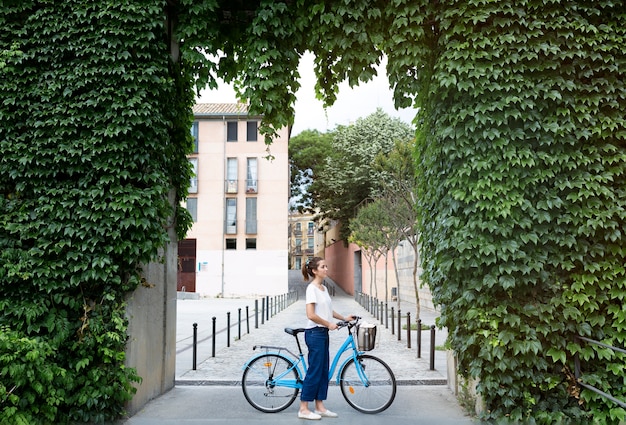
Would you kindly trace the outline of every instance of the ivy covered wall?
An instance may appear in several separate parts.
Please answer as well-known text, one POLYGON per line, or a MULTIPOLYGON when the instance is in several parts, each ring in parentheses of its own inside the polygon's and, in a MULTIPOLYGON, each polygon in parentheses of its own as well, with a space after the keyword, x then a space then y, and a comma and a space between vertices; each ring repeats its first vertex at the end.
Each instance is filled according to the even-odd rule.
POLYGON ((626 9, 623 2, 462 1, 428 5, 419 20, 422 26, 402 26, 408 40, 414 30, 423 42, 414 61, 428 65, 420 71, 420 101, 417 167, 421 183, 420 209, 425 279, 442 311, 441 323, 450 329, 449 343, 458 356, 460 373, 479 380, 478 389, 485 403, 485 418, 520 423, 617 423, 625 418, 626 412, 605 398, 576 386, 573 378, 575 353, 581 357, 585 381, 619 398, 626 399, 625 356, 577 342, 577 334, 623 348, 626 343, 626 117, 626 9))
POLYGON ((125 366, 126 330, 125 298, 142 280, 140 265, 159 260, 159 250, 169 242, 168 228, 183 230, 188 222, 186 214, 171 206, 179 204, 167 196, 171 191, 186 194, 190 173, 185 153, 188 148, 193 81, 170 58, 170 46, 165 25, 165 2, 143 1, 126 2, 73 0, 44 1, 2 1, 0 48, 4 51, 0 73, 0 306, 0 415, 3 423, 58 423, 117 419, 134 392, 133 383, 141 381, 135 370, 125 366))

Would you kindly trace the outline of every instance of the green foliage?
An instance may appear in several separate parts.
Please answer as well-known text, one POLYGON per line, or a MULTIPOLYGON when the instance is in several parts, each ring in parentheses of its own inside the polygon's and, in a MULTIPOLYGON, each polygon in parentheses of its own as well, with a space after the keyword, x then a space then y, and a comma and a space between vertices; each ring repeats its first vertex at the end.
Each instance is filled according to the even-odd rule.
POLYGON ((316 130, 306 130, 295 136, 289 139, 290 182, 291 198, 297 200, 295 206, 299 211, 310 210, 314 210, 313 202, 308 188, 315 178, 331 151, 332 133, 321 133, 316 130))
POLYGON ((215 87, 215 77, 221 77, 228 82, 234 82, 241 98, 250 102, 250 114, 265 115, 260 130, 266 137, 266 143, 270 143, 274 129, 293 124, 295 94, 299 87, 298 61, 301 55, 308 50, 316 54, 317 93, 327 106, 334 102, 340 82, 347 80, 351 86, 371 79, 375 74, 375 65, 380 62, 385 25, 382 14, 388 4, 387 0, 355 0, 336 2, 302 0, 286 1, 265 0, 258 2, 219 2, 215 0, 181 0, 179 7, 179 24, 177 30, 189 54, 199 87, 215 87))
MULTIPOLYGON (((33 359, 33 366, 18 361, 0 388, 3 413, 18 423, 89 421, 101 422, 118 416, 138 377, 123 365, 126 331, 122 302, 139 281, 139 265, 157 259, 172 227, 182 236, 191 222, 179 203, 186 193, 191 170, 185 156, 190 146, 192 84, 215 86, 217 76, 234 83, 254 114, 264 115, 261 131, 269 138, 275 129, 292 123, 300 55, 309 49, 316 54, 317 92, 327 105, 334 101, 340 81, 368 81, 384 51, 396 105, 419 107, 417 151, 418 194, 424 280, 429 284, 465 376, 478 378, 486 419, 516 423, 618 423, 625 413, 594 393, 573 391, 570 380, 574 353, 582 357, 585 381, 625 400, 624 357, 574 342, 577 333, 619 346, 625 346, 626 246, 626 57, 626 15, 622 1, 465 0, 461 1, 387 0, 222 2, 215 0, 148 1, 4 0, 0 17, 0 264, 0 353, 3 369, 15 350, 33 359), (174 39, 182 40, 180 62, 171 62, 167 22, 175 22, 174 39)), ((318 194, 335 201, 320 206, 334 218, 349 222, 359 203, 376 193, 371 165, 377 153, 389 151, 396 138, 380 124, 340 128, 333 143, 333 159, 320 174, 318 194), (385 144, 368 138, 380 134, 385 144)))
POLYGON ((371 198, 380 191, 380 183, 374 163, 375 158, 380 154, 387 154, 392 150, 396 141, 410 139, 414 133, 409 125, 396 118, 390 116, 379 109, 368 117, 358 119, 354 124, 347 126, 339 126, 332 134, 333 138, 331 148, 325 161, 310 188, 314 203, 324 217, 341 221, 342 239, 347 240, 350 233, 350 222, 357 213, 359 205, 371 198))
POLYGON ((134 370, 125 367, 126 323, 124 300, 140 281, 140 265, 159 260, 160 249, 170 240, 167 229, 175 227, 182 236, 190 223, 185 210, 173 208, 187 192, 191 170, 185 155, 191 145, 189 130, 193 100, 191 73, 184 63, 171 63, 164 25, 164 5, 150 1, 117 2, 71 1, 4 1, 0 24, 0 63, 0 207, 0 341, 3 423, 30 423, 102 422, 118 418, 135 391, 132 383, 141 381, 134 370))
POLYGON ((460 370, 467 376, 480 378, 479 390, 486 404, 485 418, 530 423, 581 422, 618 423, 625 412, 601 397, 584 390, 578 400, 567 384, 568 371, 573 370, 573 353, 583 355, 583 380, 624 400, 624 357, 574 343, 577 333, 623 347, 626 342, 626 315, 623 308, 626 291, 626 122, 623 112, 626 105, 626 60, 624 56, 626 16, 621 2, 561 2, 515 1, 493 2, 471 1, 431 5, 412 25, 398 26, 421 40, 411 51, 414 63, 429 64, 419 70, 418 85, 409 93, 418 96, 420 129, 418 167, 420 182, 420 217, 424 262, 424 279, 430 284, 435 301, 442 306, 441 324, 449 328, 451 345, 458 355, 460 370), (426 28, 423 17, 431 16, 426 28))
MULTIPOLYGON (((418 194, 418 184, 415 172, 415 167, 413 155, 415 151, 415 139, 396 141, 392 150, 387 153, 379 153, 375 159, 374 166, 377 171, 380 187, 375 195, 377 199, 384 199, 387 206, 387 220, 392 223, 396 234, 391 233, 394 239, 407 241, 413 249, 413 264, 412 271, 413 291, 417 315, 415 319, 419 319, 421 315, 418 278, 419 254, 419 240, 417 204, 418 194)), ((392 256, 395 265, 395 251, 392 249, 392 256)), ((402 301, 398 297, 398 307, 402 301)))
POLYGON ((42 422, 53 422, 57 415, 57 410, 65 397, 67 388, 65 382, 66 371, 50 359, 54 357, 54 351, 50 345, 38 338, 30 338, 2 326, 0 330, 0 371, 2 378, 0 385, 0 423, 5 424, 32 424, 42 422))

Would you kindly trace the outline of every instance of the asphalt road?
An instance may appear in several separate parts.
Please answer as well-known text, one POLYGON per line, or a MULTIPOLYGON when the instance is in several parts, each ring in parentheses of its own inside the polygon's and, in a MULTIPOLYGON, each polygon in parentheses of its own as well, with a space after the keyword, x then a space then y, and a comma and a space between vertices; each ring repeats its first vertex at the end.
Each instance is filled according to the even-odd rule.
POLYGON ((449 390, 444 386, 399 386, 394 403, 385 411, 374 415, 363 414, 353 409, 346 403, 337 387, 329 387, 329 398, 324 405, 340 415, 338 419, 323 419, 319 422, 302 420, 297 418, 299 399, 283 412, 269 414, 258 411, 249 405, 244 397, 240 386, 179 386, 148 404, 144 409, 123 424, 128 425, 188 425, 233 423, 250 424, 282 424, 330 422, 335 425, 378 425, 386 423, 424 425, 462 425, 477 424, 470 417, 466 416, 449 390))

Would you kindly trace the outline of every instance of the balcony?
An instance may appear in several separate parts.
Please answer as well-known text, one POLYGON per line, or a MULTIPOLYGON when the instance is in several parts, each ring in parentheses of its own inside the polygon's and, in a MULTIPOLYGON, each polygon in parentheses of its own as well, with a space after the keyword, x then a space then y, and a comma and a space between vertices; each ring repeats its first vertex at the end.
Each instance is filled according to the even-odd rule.
POLYGON ((238 191, 238 180, 234 179, 235 180, 226 180, 225 183, 225 193, 230 194, 236 194, 238 191))
POLYGON ((254 179, 256 180, 246 180, 246 193, 250 194, 250 193, 254 194, 258 193, 258 180, 254 179))

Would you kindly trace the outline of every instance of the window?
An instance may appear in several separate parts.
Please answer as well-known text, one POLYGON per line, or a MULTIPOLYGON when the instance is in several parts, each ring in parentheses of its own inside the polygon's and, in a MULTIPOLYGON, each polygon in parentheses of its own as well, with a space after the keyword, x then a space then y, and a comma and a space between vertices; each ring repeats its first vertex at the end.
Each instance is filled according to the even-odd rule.
POLYGON ((199 123, 196 121, 194 121, 191 128, 191 134, 193 138, 193 153, 198 153, 198 131, 199 123))
POLYGON ((225 233, 230 234, 236 234, 237 232, 236 224, 237 218, 237 210, 236 199, 232 198, 226 198, 226 214, 225 233))
POLYGON ((238 167, 237 158, 227 158, 227 164, 226 187, 225 189, 226 193, 237 193, 238 180, 237 179, 238 167))
POLYGON ((258 136, 258 122, 256 121, 248 121, 247 124, 247 141, 255 141, 256 143, 258 136))
POLYGON ((295 241, 295 254, 300 255, 302 254, 302 239, 298 238, 296 238, 295 241))
POLYGON ((193 222, 197 222, 197 198, 187 198, 186 205, 186 207, 192 218, 193 222))
POLYGON ((227 142, 236 142, 238 138, 237 129, 238 131, 238 122, 234 121, 235 122, 227 122, 227 142))
POLYGON ((198 171, 198 158, 190 158, 189 160, 191 164, 192 168, 192 172, 193 174, 190 180, 189 194, 190 193, 197 193, 198 191, 198 179, 197 175, 198 171))
POLYGON ((246 241, 246 249, 250 249, 252 250, 256 249, 256 238, 247 238, 246 241))
POLYGON ((237 240, 234 238, 227 238, 225 242, 225 246, 227 250, 236 250, 237 246, 237 240))
POLYGON ((247 166, 246 189, 246 193, 258 193, 257 180, 258 182, 258 163, 257 158, 247 158, 247 166))
POLYGON ((295 269, 297 270, 301 270, 302 266, 302 259, 303 258, 299 257, 295 259, 295 269))
POLYGON ((246 234, 257 234, 257 198, 246 198, 246 234))
POLYGON ((307 243, 307 248, 310 249, 314 249, 314 239, 312 238, 308 238, 307 243))
POLYGON ((314 233, 314 223, 312 222, 308 222, 308 227, 307 234, 309 235, 313 235, 314 233))

